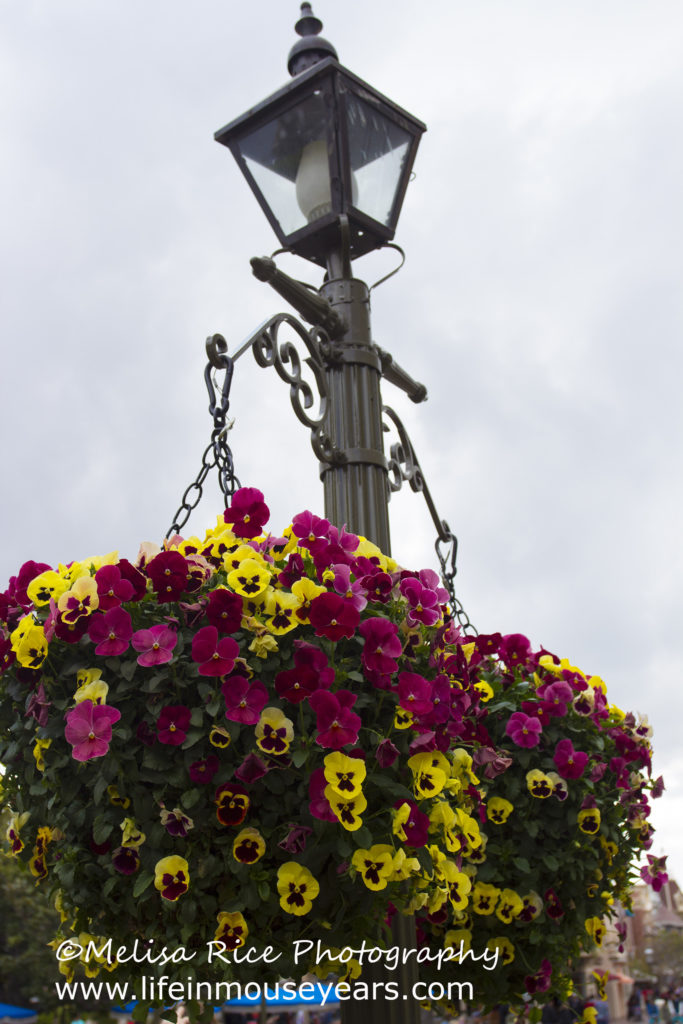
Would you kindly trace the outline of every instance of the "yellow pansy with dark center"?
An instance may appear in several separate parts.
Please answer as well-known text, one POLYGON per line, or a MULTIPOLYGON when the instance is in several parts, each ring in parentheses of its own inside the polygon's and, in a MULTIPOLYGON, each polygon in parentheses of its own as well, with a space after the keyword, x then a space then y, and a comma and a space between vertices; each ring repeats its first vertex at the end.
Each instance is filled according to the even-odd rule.
POLYGON ((372 890, 379 891, 387 887, 388 881, 394 870, 393 861, 395 852, 392 846, 385 844, 376 844, 368 849, 356 850, 352 858, 352 866, 358 871, 367 887, 372 890))
POLYGON ((312 902, 317 896, 319 892, 319 884, 308 868, 293 861, 291 861, 279 866, 277 880, 277 887, 280 898, 280 905, 285 912, 299 916, 305 915, 312 907, 312 902))
POLYGON ((242 863, 251 864, 259 860, 265 852, 266 848, 266 843, 259 831, 254 828, 245 828, 238 835, 234 841, 232 850, 234 858, 242 863))

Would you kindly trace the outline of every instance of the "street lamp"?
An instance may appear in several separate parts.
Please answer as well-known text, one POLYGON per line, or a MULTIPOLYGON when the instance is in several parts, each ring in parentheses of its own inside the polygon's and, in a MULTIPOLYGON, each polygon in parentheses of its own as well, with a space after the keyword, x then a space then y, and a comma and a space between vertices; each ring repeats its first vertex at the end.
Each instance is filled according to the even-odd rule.
MULTIPOLYGON (((292 82, 215 133, 216 140, 230 149, 284 249, 326 269, 325 281, 318 291, 296 281, 278 269, 272 257, 251 259, 254 275, 267 282, 313 326, 310 330, 288 313, 278 314, 262 325, 230 356, 220 334, 207 340, 207 377, 214 416, 217 405, 211 383, 211 368, 225 370, 228 389, 235 360, 250 349, 261 366, 272 366, 290 386, 290 395, 297 417, 310 428, 313 450, 319 458, 326 518, 375 542, 386 554, 390 553, 388 506, 390 494, 406 482, 425 497, 437 534, 436 548, 455 617, 472 630, 453 588, 457 543, 447 524, 438 515, 407 432, 394 410, 382 404, 380 384, 383 377, 403 390, 415 403, 425 400, 427 391, 371 340, 369 287, 351 274, 351 261, 392 242, 424 124, 339 64, 334 47, 319 35, 323 25, 305 2, 295 29, 301 38, 288 54, 292 82), (320 402, 318 414, 310 412, 316 401, 312 388, 303 381, 301 359, 291 342, 280 343, 279 331, 283 326, 293 329, 307 349, 306 363, 314 376, 320 402), (399 441, 385 455, 383 435, 388 428, 398 431, 399 441), (450 570, 438 545, 451 544, 450 570)), ((392 978, 399 983, 402 999, 344 1006, 344 1019, 359 1024, 374 1024, 378 1016, 387 1024, 419 1024, 419 1005, 411 995, 417 976, 414 956, 392 978)), ((403 948, 415 946, 415 920, 396 914, 392 941, 403 948)), ((215 420, 215 458, 221 472, 232 469, 231 457, 219 449, 224 419, 215 420)), ((220 415, 227 410, 227 391, 224 387, 220 415)))
POLYGON ((371 341, 369 287, 351 275, 351 260, 391 243, 424 125, 339 64, 334 47, 319 35, 322 24, 313 14, 309 3, 303 3, 296 30, 301 37, 288 56, 291 83, 216 133, 217 141, 229 147, 284 249, 327 269, 325 281, 318 295, 294 282, 269 260, 252 260, 255 274, 272 285, 324 334, 305 338, 320 393, 322 410, 314 444, 324 488, 325 514, 333 522, 373 540, 388 554, 390 549, 388 499, 397 474, 384 453, 380 380, 383 375, 401 387, 415 402, 426 399, 426 391, 371 341))

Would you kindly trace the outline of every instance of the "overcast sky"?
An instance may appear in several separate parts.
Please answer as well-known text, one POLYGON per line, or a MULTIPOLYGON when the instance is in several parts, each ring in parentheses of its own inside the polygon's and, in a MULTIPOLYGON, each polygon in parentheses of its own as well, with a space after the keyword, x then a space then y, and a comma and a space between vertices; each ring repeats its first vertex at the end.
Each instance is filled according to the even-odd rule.
MULTIPOLYGON (((682 613, 683 591, 681 413, 683 105, 683 7, 678 0, 430 0, 319 0, 313 7, 345 65, 427 123, 396 238, 408 255, 403 271, 373 292, 373 338, 429 389, 428 403, 416 407, 386 384, 384 395, 406 422, 438 509, 460 539, 458 592, 479 631, 517 631, 605 680, 613 703, 648 715, 655 729, 655 771, 666 775, 667 792, 657 808, 655 852, 669 852, 672 871, 683 881, 682 613)), ((211 429, 203 380, 205 336, 221 331, 232 348, 284 303, 250 275, 249 257, 271 253, 278 243, 226 149, 213 142, 213 132, 284 84, 298 3, 155 0, 0 0, 0 267, 2 494, 1 585, 29 557, 55 563, 115 549, 132 557, 140 540, 161 540, 198 465, 211 429)), ((285 384, 246 355, 236 366, 231 405, 233 451, 240 480, 265 491, 278 531, 305 506, 322 513, 322 491, 306 430, 294 419, 285 384)), ((392 553, 409 567, 435 566, 432 525, 421 497, 407 490, 392 498, 392 553)), ((371 283, 396 264, 387 250, 355 263, 355 275, 371 283)), ((189 526, 201 532, 222 508, 214 481, 189 526)), ((318 268, 291 258, 282 268, 318 285, 318 268)))

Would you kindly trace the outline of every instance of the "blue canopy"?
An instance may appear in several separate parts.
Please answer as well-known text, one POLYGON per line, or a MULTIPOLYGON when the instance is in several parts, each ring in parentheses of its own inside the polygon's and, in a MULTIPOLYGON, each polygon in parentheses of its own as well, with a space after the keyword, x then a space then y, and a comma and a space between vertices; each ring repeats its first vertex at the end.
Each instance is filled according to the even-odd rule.
POLYGON ((17 1020, 22 1019, 35 1018, 37 1015, 35 1010, 18 1007, 8 1004, 0 1003, 0 1020, 9 1019, 17 1020))

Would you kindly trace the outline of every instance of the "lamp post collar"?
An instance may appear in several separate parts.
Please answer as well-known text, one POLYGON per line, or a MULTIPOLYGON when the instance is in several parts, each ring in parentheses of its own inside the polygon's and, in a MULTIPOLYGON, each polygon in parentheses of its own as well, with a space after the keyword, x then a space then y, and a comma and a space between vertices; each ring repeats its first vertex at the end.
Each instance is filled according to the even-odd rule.
POLYGON ((301 16, 295 25, 295 30, 302 38, 292 47, 288 56, 288 68, 290 75, 294 77, 320 61, 328 57, 338 58, 337 52, 332 44, 319 35, 324 25, 313 13, 310 3, 304 1, 301 5, 301 16))

